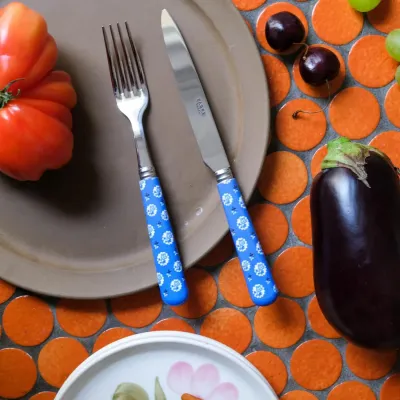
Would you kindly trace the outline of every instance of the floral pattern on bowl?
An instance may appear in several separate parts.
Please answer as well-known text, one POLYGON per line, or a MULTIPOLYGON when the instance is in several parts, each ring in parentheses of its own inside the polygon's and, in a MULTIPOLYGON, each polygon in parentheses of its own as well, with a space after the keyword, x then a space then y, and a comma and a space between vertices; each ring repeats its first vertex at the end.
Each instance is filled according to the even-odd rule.
MULTIPOLYGON (((168 388, 179 396, 183 400, 239 400, 239 394, 238 390, 234 384, 227 382, 221 382, 220 374, 217 368, 211 364, 204 364, 195 370, 189 363, 180 361, 171 366, 168 372, 167 379, 168 388)), ((146 390, 139 385, 134 383, 121 383, 114 393, 112 400, 151 400, 146 390)), ((168 400, 162 388, 158 376, 155 381, 155 400, 168 400)))
POLYGON ((220 375, 218 370, 213 364, 205 364, 201 366, 196 370, 188 363, 184 362, 178 362, 170 368, 167 378, 168 387, 174 392, 180 396, 185 394, 189 394, 203 400, 239 400, 239 394, 236 386, 231 383, 221 383, 220 375))

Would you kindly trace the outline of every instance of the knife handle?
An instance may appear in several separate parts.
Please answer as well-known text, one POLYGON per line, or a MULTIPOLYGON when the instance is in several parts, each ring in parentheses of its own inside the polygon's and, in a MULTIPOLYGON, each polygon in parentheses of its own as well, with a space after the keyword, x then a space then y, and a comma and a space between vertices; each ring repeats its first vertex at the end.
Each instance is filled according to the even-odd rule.
POLYGON ((160 290, 161 296, 165 304, 173 306, 179 305, 185 302, 188 296, 188 290, 184 276, 184 272, 176 242, 158 177, 151 177, 140 180, 140 187, 147 224, 149 238, 151 244, 154 262, 156 269, 158 283, 160 290))
POLYGON ((276 299, 278 294, 278 290, 275 284, 267 261, 256 233, 238 185, 236 179, 230 178, 218 183, 218 189, 235 246, 245 279, 252 301, 259 306, 264 306, 272 304, 276 299))

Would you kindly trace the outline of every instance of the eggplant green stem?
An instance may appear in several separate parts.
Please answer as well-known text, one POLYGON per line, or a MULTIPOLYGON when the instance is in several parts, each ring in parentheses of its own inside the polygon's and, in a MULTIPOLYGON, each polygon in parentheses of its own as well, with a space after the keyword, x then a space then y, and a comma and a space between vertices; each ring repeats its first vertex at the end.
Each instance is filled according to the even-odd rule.
POLYGON ((366 170, 365 171, 366 159, 369 157, 370 153, 375 153, 382 157, 399 173, 399 169, 395 168, 389 158, 379 150, 374 147, 351 141, 347 138, 341 137, 328 143, 328 153, 322 162, 321 167, 322 170, 340 167, 349 168, 369 189, 370 187, 367 178, 368 178, 366 170))
POLYGON ((14 99, 19 96, 20 92, 19 88, 17 92, 18 93, 14 94, 10 91, 11 86, 17 82, 22 80, 25 78, 20 78, 14 80, 7 84, 4 88, 0 90, 0 109, 4 108, 8 103, 14 99))

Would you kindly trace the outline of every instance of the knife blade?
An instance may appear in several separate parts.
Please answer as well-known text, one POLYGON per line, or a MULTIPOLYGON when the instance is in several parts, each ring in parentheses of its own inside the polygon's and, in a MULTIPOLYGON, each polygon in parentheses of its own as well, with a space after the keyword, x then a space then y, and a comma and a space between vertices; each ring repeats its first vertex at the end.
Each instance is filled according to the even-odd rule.
POLYGON ((167 10, 162 10, 162 24, 164 36, 164 40, 168 50, 168 54, 171 54, 170 59, 175 76, 178 88, 181 94, 190 122, 201 152, 204 161, 209 168, 215 172, 230 167, 229 163, 205 94, 198 75, 185 42, 178 28, 167 10))
POLYGON ((198 74, 185 41, 178 27, 168 11, 164 9, 161 15, 161 24, 166 48, 178 88, 188 116, 204 162, 215 173, 219 193, 238 256, 251 298, 256 305, 262 306, 271 304, 276 300, 278 291, 273 281, 271 272, 252 223, 237 182, 233 176, 228 159, 225 151, 205 93, 198 74))

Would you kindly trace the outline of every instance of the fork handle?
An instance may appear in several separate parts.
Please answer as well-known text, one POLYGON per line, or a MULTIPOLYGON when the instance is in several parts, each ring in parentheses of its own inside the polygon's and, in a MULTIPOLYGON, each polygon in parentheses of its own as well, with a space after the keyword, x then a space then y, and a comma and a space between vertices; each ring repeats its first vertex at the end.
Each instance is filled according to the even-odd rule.
POLYGON ((267 261, 258 238, 237 182, 234 178, 230 178, 218 183, 218 189, 235 246, 251 299, 257 306, 265 306, 271 304, 276 300, 278 293, 267 261))
POLYGON ((161 296, 165 304, 173 306, 182 304, 187 300, 188 292, 182 264, 176 242, 158 177, 151 177, 140 180, 140 188, 142 196, 142 200, 146 218, 149 238, 150 239, 157 276, 158 283, 160 290, 161 296))

